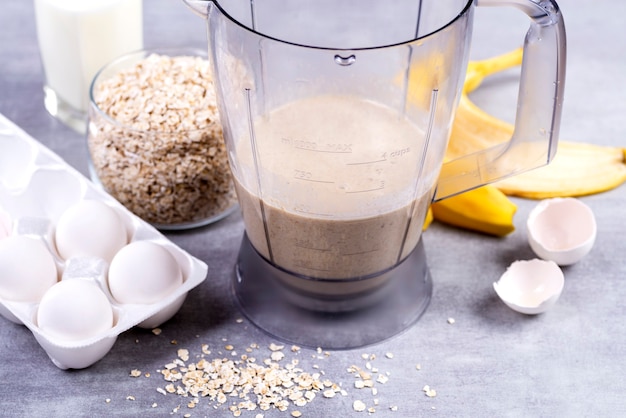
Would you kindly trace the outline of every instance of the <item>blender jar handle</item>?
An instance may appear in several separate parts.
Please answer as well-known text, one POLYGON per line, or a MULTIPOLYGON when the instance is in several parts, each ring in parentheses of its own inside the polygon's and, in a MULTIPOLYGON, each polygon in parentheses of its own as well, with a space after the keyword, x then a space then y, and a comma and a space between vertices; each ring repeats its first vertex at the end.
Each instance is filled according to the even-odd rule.
POLYGON ((565 72, 566 50, 566 34, 562 16, 556 3, 551 0, 476 0, 477 6, 511 6, 520 9, 531 18, 531 23, 525 39, 521 76, 514 132, 510 141, 475 153, 452 160, 443 164, 433 201, 437 200, 548 164, 556 153, 562 106, 565 72))

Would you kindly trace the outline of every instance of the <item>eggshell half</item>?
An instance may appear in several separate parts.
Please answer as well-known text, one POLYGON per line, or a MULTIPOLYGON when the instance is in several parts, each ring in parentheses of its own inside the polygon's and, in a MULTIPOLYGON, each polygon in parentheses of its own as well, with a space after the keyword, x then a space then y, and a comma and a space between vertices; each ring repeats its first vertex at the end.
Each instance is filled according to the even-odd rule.
POLYGON ((526 261, 514 261, 498 281, 493 283, 494 289, 502 301, 513 310, 526 314, 532 315, 542 313, 552 307, 560 297, 564 284, 564 276, 562 271, 556 263, 552 261, 535 259, 526 261))
POLYGON ((528 242, 537 256, 545 260, 551 260, 562 266, 574 264, 580 260, 589 253, 595 242, 597 229, 595 217, 591 209, 581 201, 575 198, 553 198, 541 201, 530 213, 527 220, 528 242))

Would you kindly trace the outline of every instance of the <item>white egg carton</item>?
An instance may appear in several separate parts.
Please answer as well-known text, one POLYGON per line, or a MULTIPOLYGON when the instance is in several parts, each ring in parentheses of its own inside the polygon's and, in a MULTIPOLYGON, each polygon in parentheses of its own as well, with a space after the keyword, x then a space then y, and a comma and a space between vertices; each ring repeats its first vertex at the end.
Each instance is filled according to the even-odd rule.
POLYGON ((107 296, 111 304, 114 317, 113 326, 105 332, 80 340, 69 340, 47 335, 37 325, 38 302, 20 302, 4 299, 0 294, 0 315, 13 322, 24 325, 28 328, 56 366, 62 369, 78 369, 88 367, 102 358, 110 351, 119 334, 135 326, 150 329, 158 326, 172 317, 181 307, 189 291, 205 280, 208 268, 206 264, 175 245, 153 227, 133 214, 110 196, 95 186, 85 177, 66 163, 58 156, 20 129, 0 113, 0 240, 7 235, 27 235, 41 238, 46 242, 56 261, 59 280, 88 280, 96 282, 107 296), (148 240, 164 246, 178 262, 183 275, 183 283, 174 291, 155 303, 145 304, 120 304, 112 297, 107 284, 108 263, 102 259, 85 257, 62 260, 55 251, 53 237, 55 222, 67 208, 85 199, 99 200, 115 209, 126 226, 128 242, 148 240))

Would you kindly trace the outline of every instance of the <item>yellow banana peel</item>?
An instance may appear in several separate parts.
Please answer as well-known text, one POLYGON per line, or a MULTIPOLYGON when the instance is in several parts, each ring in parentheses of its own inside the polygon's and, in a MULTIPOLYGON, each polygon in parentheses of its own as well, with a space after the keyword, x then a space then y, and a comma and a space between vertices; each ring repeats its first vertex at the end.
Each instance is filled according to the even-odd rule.
POLYGON ((601 146, 583 143, 574 143, 560 140, 556 156, 549 165, 497 182, 495 186, 508 195, 517 196, 533 199, 544 199, 554 197, 574 197, 595 194, 616 188, 626 180, 626 168, 624 151, 616 147, 601 146))
MULTIPOLYGON (((623 148, 560 140, 558 146, 556 156, 549 165, 497 182, 494 185, 508 195, 536 199, 542 199, 554 197, 572 197, 593 194, 613 189, 626 181, 626 149, 623 148)), ((521 48, 503 55, 480 61, 473 61, 469 63, 462 95, 453 126, 449 145, 446 154, 448 160, 510 140, 514 126, 483 111, 470 100, 468 93, 476 89, 486 77, 496 72, 521 64, 523 52, 521 48)))
POLYGON ((515 230, 513 218, 518 207, 499 190, 493 186, 487 185, 436 202, 431 205, 433 217, 438 221, 458 227, 496 236, 504 236, 515 230))
MULTIPOLYGON (((555 197, 575 197, 603 192, 618 187, 626 181, 626 148, 560 140, 555 158, 549 165, 484 186, 443 200, 432 204, 429 213, 435 220, 455 226, 497 236, 505 236, 514 230, 513 218, 517 207, 506 195, 535 199, 543 199, 555 197)), ((470 100, 469 93, 478 88, 487 76, 521 64, 523 52, 520 48, 505 54, 484 60, 470 62, 446 153, 446 160, 454 159, 510 140, 514 129, 513 125, 497 118, 482 110, 470 100)), ((426 229, 432 220, 428 216, 423 228, 426 229)))

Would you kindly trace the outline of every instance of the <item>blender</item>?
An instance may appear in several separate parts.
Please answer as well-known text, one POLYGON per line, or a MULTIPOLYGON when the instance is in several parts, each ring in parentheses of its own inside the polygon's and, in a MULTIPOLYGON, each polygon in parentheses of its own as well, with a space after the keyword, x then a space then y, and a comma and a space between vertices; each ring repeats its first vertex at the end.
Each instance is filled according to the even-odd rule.
POLYGON ((243 313, 262 330, 284 341, 311 347, 349 349, 379 342, 405 330, 424 313, 433 291, 421 234, 429 203, 549 163, 556 151, 565 73, 565 29, 557 4, 551 1, 517 0, 401 0, 390 2, 367 0, 268 0, 184 1, 207 21, 210 55, 227 149, 245 227, 233 280, 234 294, 243 313), (530 16, 530 28, 526 36, 514 135, 509 142, 445 163, 444 155, 466 71, 475 6, 513 6, 530 16))

